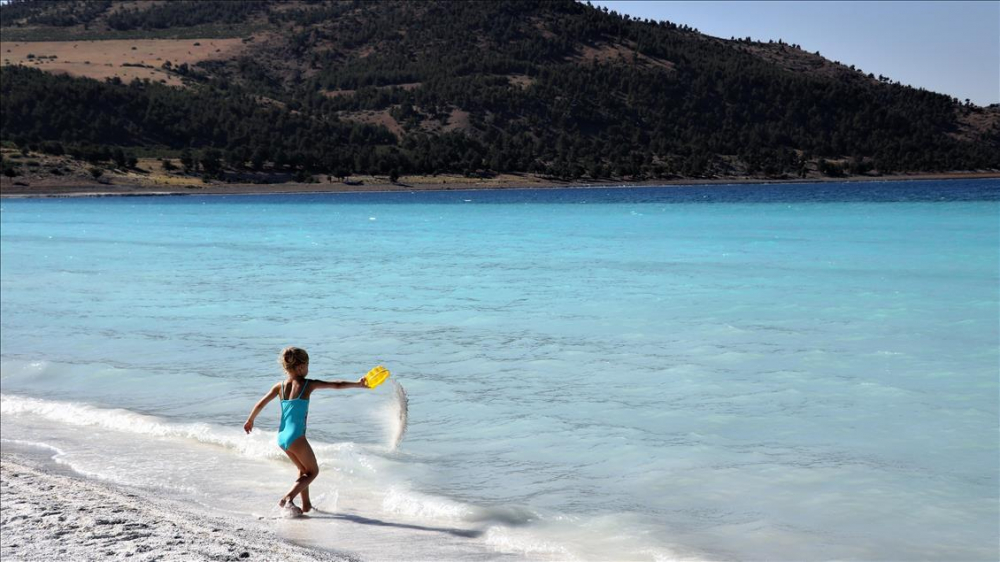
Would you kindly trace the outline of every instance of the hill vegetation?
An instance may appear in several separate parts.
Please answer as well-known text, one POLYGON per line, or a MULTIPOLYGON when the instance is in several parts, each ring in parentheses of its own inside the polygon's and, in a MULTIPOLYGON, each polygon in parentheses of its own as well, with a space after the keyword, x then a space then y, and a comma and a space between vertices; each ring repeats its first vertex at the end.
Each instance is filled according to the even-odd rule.
POLYGON ((98 80, 52 74, 24 66, 6 65, 0 71, 3 105, 0 138, 27 149, 67 154, 96 163, 114 161, 115 154, 145 153, 180 159, 184 173, 231 179, 247 171, 265 171, 307 178, 314 174, 487 174, 521 172, 561 178, 624 179, 731 176, 777 177, 1000 169, 1000 107, 979 108, 944 95, 909 87, 822 58, 787 43, 712 38, 684 25, 635 19, 573 1, 425 2, 359 2, 344 0, 287 2, 198 1, 173 0, 164 2, 19 1, 0 6, 4 34, 24 39, 49 37, 56 28, 66 37, 191 37, 192 29, 211 30, 210 37, 242 37, 245 47, 231 56, 180 65, 164 60, 157 69, 183 81, 182 88, 149 81, 98 80))

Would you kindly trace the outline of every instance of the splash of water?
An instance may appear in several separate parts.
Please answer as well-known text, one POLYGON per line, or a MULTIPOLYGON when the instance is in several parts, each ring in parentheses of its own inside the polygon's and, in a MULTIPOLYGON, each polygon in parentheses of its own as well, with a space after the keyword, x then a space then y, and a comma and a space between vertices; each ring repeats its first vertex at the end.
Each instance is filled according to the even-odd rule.
POLYGON ((393 387, 393 399, 390 405, 388 415, 389 442, 390 450, 396 450, 401 442, 407 430, 408 414, 408 396, 403 386, 395 380, 390 380, 393 387))

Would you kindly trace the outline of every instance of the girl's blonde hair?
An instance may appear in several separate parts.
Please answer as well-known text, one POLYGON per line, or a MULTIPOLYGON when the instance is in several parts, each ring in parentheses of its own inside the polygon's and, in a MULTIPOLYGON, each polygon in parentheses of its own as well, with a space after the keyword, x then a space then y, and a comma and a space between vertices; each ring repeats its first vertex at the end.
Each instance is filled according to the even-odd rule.
POLYGON ((309 356, 305 350, 294 346, 290 346, 283 349, 279 355, 278 362, 286 372, 293 373, 298 366, 309 363, 309 356))

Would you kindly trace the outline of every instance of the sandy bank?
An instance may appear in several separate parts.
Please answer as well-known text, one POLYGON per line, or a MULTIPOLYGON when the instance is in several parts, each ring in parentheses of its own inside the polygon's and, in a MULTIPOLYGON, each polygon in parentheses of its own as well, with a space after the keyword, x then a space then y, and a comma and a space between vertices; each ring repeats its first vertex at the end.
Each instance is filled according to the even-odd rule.
POLYGON ((232 560, 341 561, 348 559, 284 542, 272 532, 255 523, 244 520, 198 513, 141 492, 53 472, 25 458, 5 453, 0 460, 0 558, 5 561, 90 560, 123 559, 146 561, 232 560))
POLYGON ((30 185, 17 185, 9 178, 0 178, 0 197, 90 197, 113 196, 220 195, 303 193, 407 192, 424 191, 531 189, 583 187, 637 187, 776 184, 829 183, 834 182, 872 182, 964 179, 1000 179, 1000 172, 957 172, 953 173, 882 176, 854 176, 839 178, 769 179, 734 177, 707 179, 654 180, 639 182, 616 182, 556 181, 530 176, 505 176, 501 178, 483 180, 456 178, 438 180, 422 177, 411 180, 404 178, 398 183, 365 182, 362 186, 339 183, 224 184, 218 183, 182 185, 103 184, 91 181, 48 178, 26 182, 30 185))

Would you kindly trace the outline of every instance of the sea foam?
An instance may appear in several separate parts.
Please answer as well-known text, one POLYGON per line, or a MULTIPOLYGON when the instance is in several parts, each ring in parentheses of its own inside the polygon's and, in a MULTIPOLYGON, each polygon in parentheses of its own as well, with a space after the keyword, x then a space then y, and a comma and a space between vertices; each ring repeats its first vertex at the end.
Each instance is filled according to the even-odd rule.
POLYGON ((80 403, 48 400, 17 395, 0 394, 0 414, 16 416, 30 414, 63 424, 79 426, 94 426, 111 430, 163 438, 180 438, 223 447, 244 457, 259 459, 281 459, 286 458, 274 444, 276 436, 274 432, 259 430, 250 435, 242 435, 242 429, 226 428, 204 422, 184 423, 171 422, 159 417, 141 414, 122 409, 106 409, 80 403))

